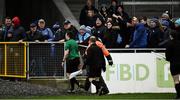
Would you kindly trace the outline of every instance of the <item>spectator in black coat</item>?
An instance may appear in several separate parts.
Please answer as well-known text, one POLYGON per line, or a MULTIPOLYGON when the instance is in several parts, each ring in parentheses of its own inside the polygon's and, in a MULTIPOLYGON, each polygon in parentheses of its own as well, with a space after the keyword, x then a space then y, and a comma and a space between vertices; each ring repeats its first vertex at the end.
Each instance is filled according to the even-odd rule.
POLYGON ((118 34, 116 30, 112 28, 113 25, 111 21, 110 21, 106 23, 106 30, 104 34, 104 43, 105 41, 104 45, 105 43, 106 48, 115 48, 117 45, 117 40, 118 34))
POLYGON ((87 14, 88 16, 87 12, 88 14, 88 10, 94 10, 92 11, 96 14, 98 14, 98 10, 94 7, 92 3, 93 3, 92 0, 87 0, 87 2, 85 3, 87 3, 83 8, 81 11, 79 20, 81 21, 79 22, 81 26, 82 25, 87 25, 85 24, 88 17, 87 14))
POLYGON ((159 23, 161 23, 163 29, 163 33, 164 33, 162 42, 160 43, 159 44, 160 47, 165 48, 167 45, 168 41, 170 41, 170 34, 171 30, 169 25, 170 25, 168 21, 164 20, 163 20, 159 23))
POLYGON ((99 14, 104 18, 102 19, 107 20, 108 16, 108 13, 106 5, 102 5, 100 9, 100 10, 99 14))
POLYGON ((180 42, 179 33, 176 32, 178 31, 172 31, 171 34, 171 42, 170 40, 166 49, 166 60, 169 61, 170 61, 170 68, 171 74, 173 77, 174 82, 177 95, 177 97, 175 98, 180 99, 180 79, 179 81, 180 73, 180 51, 179 53, 180 49, 180 42))
POLYGON ((97 16, 95 28, 92 30, 92 35, 93 35, 99 39, 104 43, 105 42, 104 38, 104 34, 106 30, 106 27, 105 27, 103 18, 100 16, 98 18, 97 16))
POLYGON ((4 28, 1 21, 0 22, 0 42, 1 42, 5 41, 3 40, 4 34, 4 29, 2 28, 4 28))
POLYGON ((26 36, 24 40, 25 41, 36 41, 34 42, 44 41, 45 39, 42 34, 42 32, 41 34, 38 30, 37 32, 37 25, 35 23, 31 23, 30 26, 30 31, 26 32, 26 36))
POLYGON ((160 43, 163 41, 163 35, 164 35, 163 31, 160 26, 160 24, 158 20, 159 19, 154 18, 152 19, 151 19, 150 23, 150 27, 148 31, 148 47, 151 48, 159 48, 160 47, 159 44, 160 43))
POLYGON ((65 20, 63 24, 63 28, 59 28, 56 32, 55 34, 54 41, 58 41, 63 42, 65 39, 65 34, 68 32, 72 33, 72 39, 77 40, 77 38, 78 30, 73 26, 69 20, 65 20))
POLYGON ((19 17, 14 17, 12 20, 12 27, 8 30, 8 34, 7 37, 8 37, 10 41, 22 41, 22 39, 24 39, 26 34, 25 33, 25 29, 20 25, 20 21, 19 17))
POLYGON ((112 16, 112 15, 116 13, 117 6, 118 4, 117 0, 112 0, 111 3, 111 5, 108 9, 108 15, 112 16))
POLYGON ((95 26, 97 15, 96 16, 93 10, 88 10, 87 15, 87 17, 84 23, 85 26, 90 26, 91 27, 95 26))
POLYGON ((3 27, 1 28, 3 28, 2 33, 2 37, 3 35, 2 40, 3 41, 9 41, 10 38, 8 38, 8 32, 9 30, 12 26, 12 21, 10 17, 6 17, 4 23, 3 27))

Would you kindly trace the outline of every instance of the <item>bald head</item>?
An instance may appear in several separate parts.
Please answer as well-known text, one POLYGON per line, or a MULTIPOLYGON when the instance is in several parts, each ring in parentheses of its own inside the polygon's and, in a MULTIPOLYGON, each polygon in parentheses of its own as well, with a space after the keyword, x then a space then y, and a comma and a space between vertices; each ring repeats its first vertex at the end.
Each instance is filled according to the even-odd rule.
POLYGON ((96 37, 95 36, 91 36, 89 39, 90 44, 91 43, 95 43, 96 41, 96 37))

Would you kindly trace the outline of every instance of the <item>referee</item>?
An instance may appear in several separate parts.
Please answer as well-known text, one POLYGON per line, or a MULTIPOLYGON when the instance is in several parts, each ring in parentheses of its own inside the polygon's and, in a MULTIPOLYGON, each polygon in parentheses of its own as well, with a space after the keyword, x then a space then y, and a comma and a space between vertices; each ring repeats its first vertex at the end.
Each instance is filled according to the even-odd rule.
MULTIPOLYGON (((69 79, 69 75, 74 72, 78 71, 78 67, 80 63, 80 59, 78 49, 78 45, 74 39, 72 39, 73 37, 73 33, 71 32, 67 32, 65 35, 66 40, 65 47, 64 55, 62 63, 62 66, 64 66, 64 62, 66 61, 66 68, 67 76, 69 79)), ((76 79, 75 77, 70 79, 70 83, 71 87, 67 92, 71 93, 75 92, 74 87, 75 84, 77 84, 79 88, 79 83, 76 79)))
POLYGON ((180 99, 180 37, 179 33, 176 32, 178 31, 172 31, 170 35, 171 41, 170 40, 166 49, 166 54, 165 52, 166 56, 166 60, 170 62, 170 71, 174 81, 175 87, 175 88, 177 95, 176 99, 180 99))

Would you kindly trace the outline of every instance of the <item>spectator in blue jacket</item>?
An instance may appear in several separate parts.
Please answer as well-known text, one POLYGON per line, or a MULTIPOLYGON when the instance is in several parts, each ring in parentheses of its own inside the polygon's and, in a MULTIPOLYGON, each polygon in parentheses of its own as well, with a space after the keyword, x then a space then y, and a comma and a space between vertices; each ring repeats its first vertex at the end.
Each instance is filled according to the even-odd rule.
POLYGON ((39 26, 38 31, 42 33, 42 34, 45 39, 45 41, 52 41, 53 39, 53 33, 50 28, 46 28, 45 26, 45 22, 44 19, 40 19, 38 22, 38 28, 39 26))
POLYGON ((90 34, 86 32, 86 26, 84 25, 82 25, 79 30, 78 37, 78 43, 82 43, 86 40, 91 36, 90 34))
POLYGON ((135 17, 134 17, 132 21, 132 24, 135 25, 135 30, 133 34, 133 38, 131 43, 130 44, 130 48, 143 48, 147 47, 147 32, 146 28, 143 23, 139 23, 138 19, 135 17))

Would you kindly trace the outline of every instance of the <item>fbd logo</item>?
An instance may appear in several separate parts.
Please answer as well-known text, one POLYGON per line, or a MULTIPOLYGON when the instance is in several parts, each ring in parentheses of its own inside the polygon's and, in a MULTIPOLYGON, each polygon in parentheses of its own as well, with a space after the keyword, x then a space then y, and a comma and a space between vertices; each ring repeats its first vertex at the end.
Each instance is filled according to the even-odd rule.
POLYGON ((161 88, 170 88, 174 87, 173 81, 170 71, 170 66, 169 62, 168 62, 164 59, 156 59, 157 73, 157 86, 161 88))

